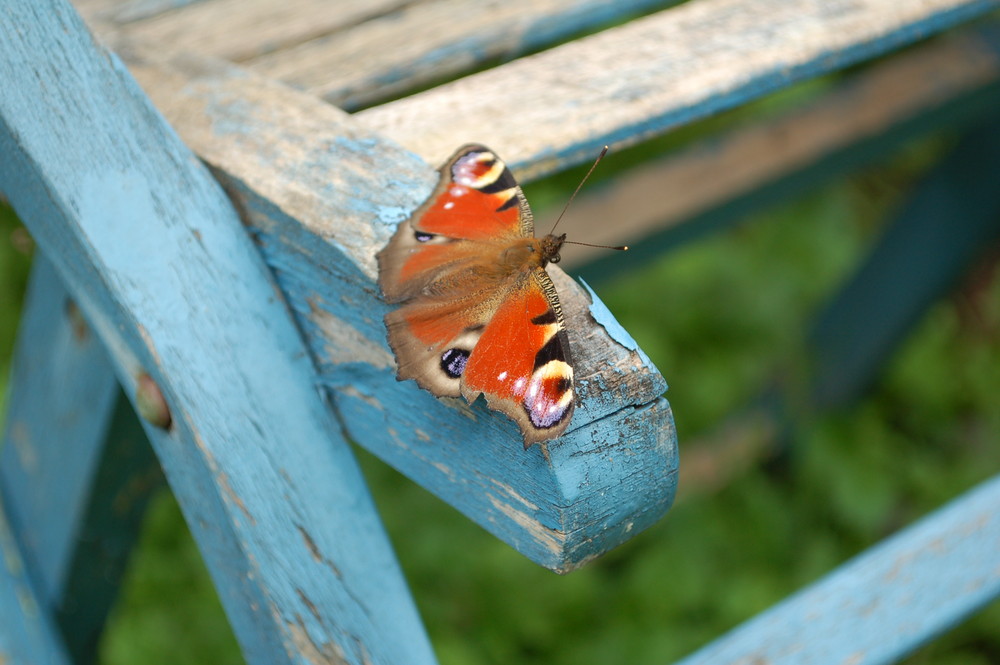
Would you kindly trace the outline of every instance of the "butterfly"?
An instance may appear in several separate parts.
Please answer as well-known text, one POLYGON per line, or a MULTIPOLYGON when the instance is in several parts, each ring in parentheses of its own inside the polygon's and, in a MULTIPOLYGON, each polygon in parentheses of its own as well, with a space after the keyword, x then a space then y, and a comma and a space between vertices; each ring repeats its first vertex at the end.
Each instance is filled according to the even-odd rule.
POLYGON ((412 379, 436 396, 464 397, 470 404, 483 394, 489 407, 510 417, 520 427, 525 447, 560 436, 569 424, 575 406, 572 360, 558 297, 545 265, 558 262, 566 234, 535 237, 532 213, 519 185, 503 161, 486 146, 471 144, 461 147, 439 170, 440 180, 427 201, 408 219, 402 222, 385 248, 378 253, 379 283, 385 302, 400 305, 385 316, 389 342, 397 361, 397 381, 412 379))

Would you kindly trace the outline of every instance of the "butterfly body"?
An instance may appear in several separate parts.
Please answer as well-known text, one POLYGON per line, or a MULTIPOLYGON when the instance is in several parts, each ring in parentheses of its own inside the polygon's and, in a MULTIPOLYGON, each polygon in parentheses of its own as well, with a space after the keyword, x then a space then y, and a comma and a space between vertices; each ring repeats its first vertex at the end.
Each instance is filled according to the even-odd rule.
POLYGON ((510 171, 492 151, 477 144, 462 147, 441 169, 441 179, 429 199, 397 231, 379 257, 379 284, 387 302, 401 305, 385 316, 389 342, 396 356, 399 380, 412 379, 437 396, 465 397, 471 404, 482 393, 490 407, 510 417, 520 426, 526 446, 558 436, 568 425, 573 409, 573 374, 559 300, 544 267, 557 261, 566 235, 535 237, 530 209, 510 171))

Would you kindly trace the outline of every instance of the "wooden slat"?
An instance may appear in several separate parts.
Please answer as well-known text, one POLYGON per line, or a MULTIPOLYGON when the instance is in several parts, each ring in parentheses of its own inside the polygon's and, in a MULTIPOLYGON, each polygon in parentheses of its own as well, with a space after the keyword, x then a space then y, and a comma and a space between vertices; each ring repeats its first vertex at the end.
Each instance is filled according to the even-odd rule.
POLYGON ((320 100, 254 76, 183 57, 164 60, 134 52, 129 66, 182 137, 213 167, 240 206, 297 317, 350 437, 452 504, 537 563, 565 572, 630 537, 660 517, 673 497, 677 459, 669 405, 659 397, 666 386, 654 367, 600 304, 557 269, 552 271, 569 324, 579 399, 571 431, 558 442, 524 451, 513 423, 478 404, 470 408, 461 400, 437 400, 411 382, 397 382, 381 319, 388 308, 377 299, 375 255, 396 228, 428 195, 437 177, 433 168, 400 148, 359 127, 352 118, 320 100))
POLYGON ((732 665, 752 663, 775 665, 825 664, 880 665, 892 663, 1000 595, 1000 476, 983 484, 925 518, 853 559, 820 581, 751 620, 675 665, 732 665))
POLYGON ((0 484, 5 487, 9 512, 20 531, 18 536, 36 574, 43 603, 50 609, 59 605, 79 528, 109 426, 119 388, 102 343, 85 322, 83 314, 67 294, 53 268, 44 258, 37 258, 19 330, 13 365, 9 406, 0 453, 0 484))
MULTIPOLYGON (((707 140, 668 158, 639 166, 604 187, 586 190, 577 198, 572 215, 572 236, 595 244, 636 244, 647 236, 679 224, 724 203, 798 171, 856 143, 881 137, 892 127, 991 85, 1000 84, 1000 52, 984 33, 966 29, 959 34, 921 46, 873 65, 870 69, 839 84, 806 105, 707 140)), ((602 251, 579 246, 564 256, 564 266, 581 265, 602 251)), ((538 221, 539 228, 550 228, 556 213, 538 221)))
POLYGON ((115 24, 119 24, 154 16, 170 10, 209 0, 72 0, 75 7, 89 20, 95 20, 115 24))
POLYGON ((211 0, 188 4, 173 10, 134 20, 134 14, 115 14, 113 9, 95 6, 96 13, 88 15, 86 4, 81 9, 86 17, 105 23, 120 17, 130 19, 123 31, 136 42, 179 52, 192 52, 234 61, 240 61, 321 36, 393 10, 405 4, 407 0, 366 0, 362 2, 334 2, 322 0, 211 0))
POLYGON ((604 144, 629 145, 706 115, 750 101, 781 87, 894 49, 1000 6, 998 0, 923 0, 919 2, 888 2, 884 0, 704 0, 692 2, 432 90, 357 114, 373 130, 395 139, 433 163, 443 160, 458 143, 480 140, 504 155, 524 180, 593 158, 604 144))
POLYGON ((47 665, 70 665, 71 661, 67 654, 45 602, 33 583, 21 548, 7 519, 2 485, 0 485, 0 663, 6 664, 37 663, 47 665))
POLYGON ((108 352, 127 395, 135 396, 144 374, 158 387, 172 416, 170 426, 153 420, 143 423, 200 548, 249 663, 434 663, 434 658, 394 556, 345 439, 315 386, 315 370, 266 266, 218 184, 164 122, 118 60, 100 49, 65 0, 6 0, 0 20, 0 77, 5 83, 0 102, 0 187, 52 262, 108 352))
POLYGON ((246 65, 261 75, 278 79, 317 95, 342 108, 352 109, 387 99, 423 84, 467 71, 486 60, 510 57, 576 32, 597 26, 619 17, 671 4, 662 0, 511 0, 501 3, 479 3, 466 0, 432 0, 402 7, 397 12, 370 20, 347 30, 249 60, 246 65))

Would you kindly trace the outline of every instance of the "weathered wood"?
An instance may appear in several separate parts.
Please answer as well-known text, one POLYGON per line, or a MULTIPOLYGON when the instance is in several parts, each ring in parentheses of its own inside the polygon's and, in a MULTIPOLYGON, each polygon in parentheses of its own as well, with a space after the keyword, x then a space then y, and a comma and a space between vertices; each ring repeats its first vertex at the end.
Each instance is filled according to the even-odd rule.
POLYGON ((468 71, 486 60, 508 58, 620 17, 672 3, 661 0, 631 0, 612 2, 605 0, 511 0, 501 3, 471 3, 466 0, 432 0, 402 7, 396 12, 367 21, 350 29, 248 60, 245 64, 260 75, 275 78, 319 96, 338 106, 349 110, 386 100, 425 84, 468 71))
POLYGON ((853 665, 881 665, 894 662, 1000 595, 1000 476, 986 482, 894 536, 869 549, 823 579, 749 621, 675 665, 731 665, 753 663, 796 665, 803 663, 849 663, 853 665))
MULTIPOLYGON (((133 3, 125 8, 94 7, 95 13, 91 15, 97 22, 121 20, 127 21, 125 31, 130 38, 138 42, 177 52, 193 52, 234 61, 240 61, 321 36, 393 10, 405 4, 407 0, 367 0, 363 2, 332 2, 326 0, 218 0, 204 0, 159 13, 143 12, 133 3)), ((87 5, 83 4, 80 11, 87 12, 87 5)))
POLYGON ((154 16, 164 12, 201 2, 206 2, 210 0, 73 0, 74 5, 88 21, 93 19, 116 24, 126 23, 154 16))
POLYGON ((983 253, 1000 239, 1000 191, 997 187, 997 169, 1000 164, 1000 134, 994 116, 964 137, 918 186, 856 272, 823 310, 810 335, 809 346, 812 357, 812 399, 819 408, 839 407, 854 400, 873 380, 890 352, 933 303, 946 293, 983 253))
POLYGON ((289 3, 203 0, 198 5, 163 14, 167 9, 188 4, 190 0, 75 0, 85 17, 103 30, 117 32, 145 45, 195 52, 241 62, 259 74, 314 93, 347 110, 382 101, 437 79, 467 71, 485 61, 512 56, 624 16, 672 4, 671 0, 631 0, 615 2, 604 0, 513 0, 503 3, 471 3, 464 0, 426 0, 419 2, 340 3, 315 0, 289 3))
MULTIPOLYGON (((1000 87, 1000 53, 992 40, 997 33, 969 29, 895 55, 837 84, 806 104, 700 142, 662 160, 642 164, 605 185, 584 190, 573 205, 572 237, 598 244, 630 244, 634 249, 645 238, 693 219, 732 200, 758 191, 761 187, 797 173, 859 143, 882 140, 891 129, 954 103, 972 107, 970 96, 989 87, 1000 87)), ((599 250, 579 246, 564 256, 562 266, 575 267, 595 258, 616 259, 599 250)), ((539 229, 552 227, 556 212, 538 220, 539 229)), ((631 267, 636 259, 634 250, 627 259, 631 267)), ((654 242, 656 253, 662 245, 654 242)))
POLYGON ((921 2, 889 2, 879 0, 703 0, 674 8, 419 94, 358 113, 358 117, 373 130, 396 140, 434 164, 443 160, 458 142, 482 141, 504 155, 521 179, 531 179, 593 158, 604 144, 626 146, 704 116, 748 102, 791 83, 813 77, 886 52, 1000 6, 998 0, 925 0, 921 2))
POLYGON ((19 540, 38 580, 40 596, 46 608, 56 608, 62 597, 68 567, 109 426, 119 388, 102 343, 86 323, 82 312, 68 295, 50 263, 40 256, 36 261, 20 325, 12 369, 11 390, 0 458, 0 483, 5 489, 7 506, 19 540))
POLYGON ((42 611, 61 627, 67 650, 78 665, 93 661, 103 624, 117 596, 118 586, 151 492, 162 486, 162 473, 131 408, 123 397, 104 348, 59 280, 52 265, 41 255, 36 256, 13 364, 12 389, 5 432, 0 448, 0 480, 11 525, 38 588, 42 611))
POLYGON ((117 58, 99 50, 72 8, 62 0, 7 0, 0 15, 0 72, 5 92, 0 98, 0 186, 58 271, 112 359, 120 383, 131 397, 144 375, 159 387, 172 418, 167 429, 143 423, 200 548, 249 663, 429 663, 435 661, 394 557, 349 448, 315 386, 315 369, 268 271, 219 186, 151 106, 117 58))
POLYGON ((568 321, 578 380, 579 402, 569 434, 546 447, 523 452, 514 423, 478 404, 470 407, 461 400, 438 400, 409 382, 397 383, 381 320, 387 308, 377 299, 375 256, 401 221, 428 195, 436 177, 434 169, 409 153, 357 126, 349 116, 313 97, 224 67, 185 57, 158 61, 135 50, 129 56, 131 69, 182 137, 213 167, 242 211, 310 344, 321 374, 350 437, 434 492, 536 562, 559 571, 569 570, 637 533, 664 513, 673 496, 677 458, 669 405, 659 397, 667 387, 653 366, 598 301, 558 270, 552 270, 568 321))
POLYGON ((47 665, 70 665, 71 661, 67 654, 45 604, 32 581, 18 542, 6 518, 6 505, 3 497, 5 488, 0 483, 0 663, 8 664, 35 663, 47 665))

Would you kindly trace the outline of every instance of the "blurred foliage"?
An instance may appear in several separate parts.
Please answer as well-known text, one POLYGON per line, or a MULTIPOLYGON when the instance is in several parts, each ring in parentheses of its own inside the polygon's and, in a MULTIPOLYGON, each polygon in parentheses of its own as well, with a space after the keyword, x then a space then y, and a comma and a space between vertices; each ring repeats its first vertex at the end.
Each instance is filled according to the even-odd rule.
MULTIPOLYGON (((583 569, 562 578, 536 566, 362 450, 357 451, 443 665, 625 663, 669 663, 818 578, 858 552, 1000 470, 1000 370, 1000 273, 995 252, 975 268, 949 299, 934 306, 891 359, 876 387, 862 402, 842 412, 798 417, 789 451, 777 462, 759 465, 713 494, 689 495, 656 526, 583 569)), ((600 295, 666 376, 683 450, 751 401, 774 377, 796 372, 808 323, 830 293, 851 273, 900 199, 948 141, 940 136, 908 147, 890 161, 759 214, 741 224, 664 256, 658 263, 618 277, 600 295)), ((165 493, 153 505, 125 588, 103 645, 101 663, 238 663, 242 660, 205 570, 172 497, 165 493)), ((1000 663, 1000 605, 995 604, 908 658, 912 665, 1000 663)), ((0 210, 1 371, 6 378, 20 295, 25 287, 29 240, 10 214, 0 210)), ((537 208, 566 194, 563 185, 541 182, 525 189, 537 208)))

